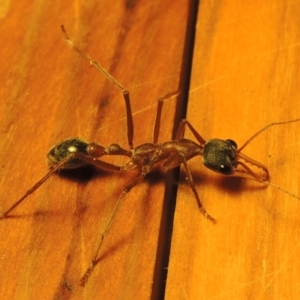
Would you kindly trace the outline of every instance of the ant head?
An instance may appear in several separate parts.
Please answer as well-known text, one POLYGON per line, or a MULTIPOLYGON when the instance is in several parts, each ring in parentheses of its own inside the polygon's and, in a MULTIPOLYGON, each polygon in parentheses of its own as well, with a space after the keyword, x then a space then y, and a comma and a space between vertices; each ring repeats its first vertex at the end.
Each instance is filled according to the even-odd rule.
POLYGON ((220 173, 224 175, 231 175, 236 167, 237 161, 236 157, 237 145, 233 140, 210 139, 204 146, 203 158, 202 159, 204 165, 208 168, 216 172, 220 173))
MULTIPOLYGON (((58 164, 61 160, 65 158, 72 153, 77 152, 88 155, 87 154, 87 150, 88 143, 78 138, 69 138, 62 141, 56 145, 51 148, 47 155, 47 161, 50 168, 53 167, 58 164)), ((68 169, 74 169, 82 166, 86 164, 82 161, 78 159, 71 159, 61 168, 68 169)))

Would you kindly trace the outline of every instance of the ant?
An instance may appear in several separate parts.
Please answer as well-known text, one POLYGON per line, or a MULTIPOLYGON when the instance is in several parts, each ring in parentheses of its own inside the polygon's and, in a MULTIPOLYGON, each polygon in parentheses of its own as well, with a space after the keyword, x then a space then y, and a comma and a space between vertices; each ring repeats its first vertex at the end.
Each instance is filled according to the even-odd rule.
POLYGON ((88 280, 97 262, 97 258, 104 239, 108 233, 123 199, 130 191, 134 187, 143 180, 146 175, 150 172, 155 164, 164 161, 163 167, 167 170, 174 168, 183 164, 186 174, 187 181, 197 201, 201 213, 213 223, 217 223, 215 219, 207 213, 201 202, 196 189, 191 172, 188 166, 188 161, 195 156, 201 155, 203 164, 208 168, 223 175, 233 175, 242 172, 257 181, 278 188, 296 198, 300 199, 300 197, 290 193, 269 182, 270 176, 266 166, 240 152, 260 134, 272 126, 286 124, 300 121, 300 118, 288 121, 271 123, 260 130, 255 134, 238 149, 236 142, 231 140, 212 139, 206 142, 188 120, 183 119, 180 123, 175 139, 159 144, 158 140, 163 102, 172 95, 169 94, 159 99, 157 109, 152 143, 145 143, 135 147, 133 145, 134 127, 129 92, 98 63, 76 46, 69 37, 62 24, 61 28, 66 40, 72 48, 87 60, 100 72, 122 91, 126 106, 127 136, 129 150, 123 149, 118 143, 105 147, 94 142, 89 143, 79 138, 69 138, 62 141, 50 149, 47 158, 50 171, 34 185, 17 201, 8 209, 0 215, 0 219, 5 218, 31 194, 36 190, 54 173, 62 169, 74 169, 89 164, 108 171, 119 171, 123 170, 130 171, 135 169, 139 170, 138 175, 131 180, 124 188, 104 229, 92 260, 80 282, 84 286, 88 280), (129 161, 121 166, 108 163, 98 159, 105 155, 119 155, 128 157, 129 161), (183 138, 186 126, 190 129, 197 142, 183 138), (247 163, 261 170, 262 174, 258 174, 245 164, 247 163))

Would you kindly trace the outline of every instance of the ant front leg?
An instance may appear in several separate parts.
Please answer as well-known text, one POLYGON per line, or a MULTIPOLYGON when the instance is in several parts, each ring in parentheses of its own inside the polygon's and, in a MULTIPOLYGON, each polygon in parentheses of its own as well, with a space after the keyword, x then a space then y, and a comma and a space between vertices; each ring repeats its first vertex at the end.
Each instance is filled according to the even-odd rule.
POLYGON ((178 140, 184 138, 185 128, 187 125, 199 143, 200 145, 204 145, 206 142, 200 135, 197 131, 191 124, 188 120, 184 119, 182 119, 179 125, 176 136, 176 140, 178 140))
POLYGON ((216 219, 209 215, 203 206, 201 202, 195 186, 191 172, 188 166, 188 164, 185 158, 183 158, 182 163, 184 164, 185 172, 186 170, 187 179, 188 183, 191 188, 198 203, 199 208, 202 214, 208 219, 214 223, 216 223, 216 219))

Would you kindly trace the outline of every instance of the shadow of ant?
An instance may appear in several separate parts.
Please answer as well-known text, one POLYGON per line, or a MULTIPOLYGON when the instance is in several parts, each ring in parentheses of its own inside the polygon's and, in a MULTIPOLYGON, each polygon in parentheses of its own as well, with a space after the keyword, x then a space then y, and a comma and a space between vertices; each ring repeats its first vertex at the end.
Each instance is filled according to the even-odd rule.
MULTIPOLYGON (((200 173, 199 171, 193 170, 193 178, 197 191, 201 186, 203 190, 207 186, 212 186, 217 189, 232 195, 238 195, 246 191, 254 191, 264 189, 268 187, 268 184, 264 184, 256 181, 251 178, 246 176, 241 178, 239 175, 220 176, 210 172, 209 174, 200 173)), ((178 182, 173 184, 179 185, 187 183, 185 179, 181 177, 178 182)), ((184 171, 181 176, 185 177, 184 171)))
POLYGON ((268 185, 266 184, 260 184, 259 182, 251 180, 251 179, 239 177, 220 177, 217 179, 218 183, 217 184, 218 188, 231 194, 239 194, 245 191, 254 191, 264 189, 268 187, 268 185))

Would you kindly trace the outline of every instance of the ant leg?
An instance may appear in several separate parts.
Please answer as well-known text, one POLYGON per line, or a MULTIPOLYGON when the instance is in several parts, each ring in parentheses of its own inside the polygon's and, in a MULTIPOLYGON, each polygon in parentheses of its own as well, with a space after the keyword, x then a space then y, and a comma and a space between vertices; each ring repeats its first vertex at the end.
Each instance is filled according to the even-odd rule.
POLYGON ((127 135, 128 143, 131 149, 133 149, 134 124, 133 121, 131 106, 129 92, 107 71, 97 62, 88 55, 78 48, 69 37, 63 25, 60 26, 65 37, 65 38, 71 47, 87 60, 89 61, 89 63, 99 71, 104 74, 104 76, 117 86, 123 93, 123 95, 125 102, 126 109, 127 127, 127 135))
POLYGON ((41 186, 52 174, 62 168, 63 168, 64 165, 68 163, 68 161, 74 156, 70 157, 68 156, 62 160, 55 166, 42 178, 33 186, 18 200, 8 209, 4 212, 5 213, 0 214, 0 219, 4 218, 19 205, 31 194, 41 186))
POLYGON ((157 109, 155 120, 153 135, 153 144, 157 144, 159 135, 160 128, 161 116, 162 110, 164 99, 165 98, 161 98, 158 100, 157 109))
POLYGON ((150 170, 150 166, 146 166, 138 176, 136 177, 125 187, 116 204, 112 214, 107 223, 101 235, 100 241, 96 249, 95 254, 89 266, 80 281, 80 283, 83 287, 86 284, 97 262, 98 255, 104 240, 109 231, 117 213, 124 197, 128 194, 131 189, 143 180, 146 175, 150 170))
POLYGON ((131 150, 132 149, 134 148, 133 144, 134 132, 134 126, 132 114, 130 99, 129 93, 127 90, 123 90, 123 94, 125 101, 126 109, 127 127, 127 134, 128 144, 131 150))
POLYGON ((184 136, 185 129, 186 125, 187 125, 197 140, 200 144, 201 145, 205 144, 206 142, 200 135, 196 130, 191 124, 190 122, 185 119, 184 119, 180 122, 176 136, 176 140, 182 139, 184 136))
POLYGON ((79 159, 88 164, 96 166, 98 168, 110 171, 119 171, 123 168, 122 167, 103 161, 97 159, 86 155, 78 152, 77 152, 70 154, 70 159, 79 159))
POLYGON ((153 134, 153 144, 157 144, 159 135, 160 128, 161 116, 163 104, 165 100, 170 98, 179 94, 178 90, 177 92, 169 93, 164 96, 158 100, 157 109, 155 120, 155 122, 153 134))
POLYGON ((201 202, 196 189, 195 186, 192 175, 188 166, 188 164, 185 158, 183 156, 182 161, 183 164, 186 172, 187 178, 188 183, 191 188, 198 203, 199 208, 203 215, 208 219, 214 223, 216 223, 216 221, 213 217, 209 215, 203 206, 201 202))
POLYGON ((27 197, 35 191, 54 173, 59 170, 64 168, 64 167, 70 160, 75 159, 79 159, 85 162, 85 163, 94 165, 99 168, 111 171, 120 171, 121 167, 99 160, 96 159, 77 152, 75 152, 70 154, 60 161, 59 163, 52 167, 52 169, 42 178, 35 184, 18 200, 8 209, 4 212, 5 213, 0 214, 0 219, 7 217, 7 215, 23 202, 27 197))

